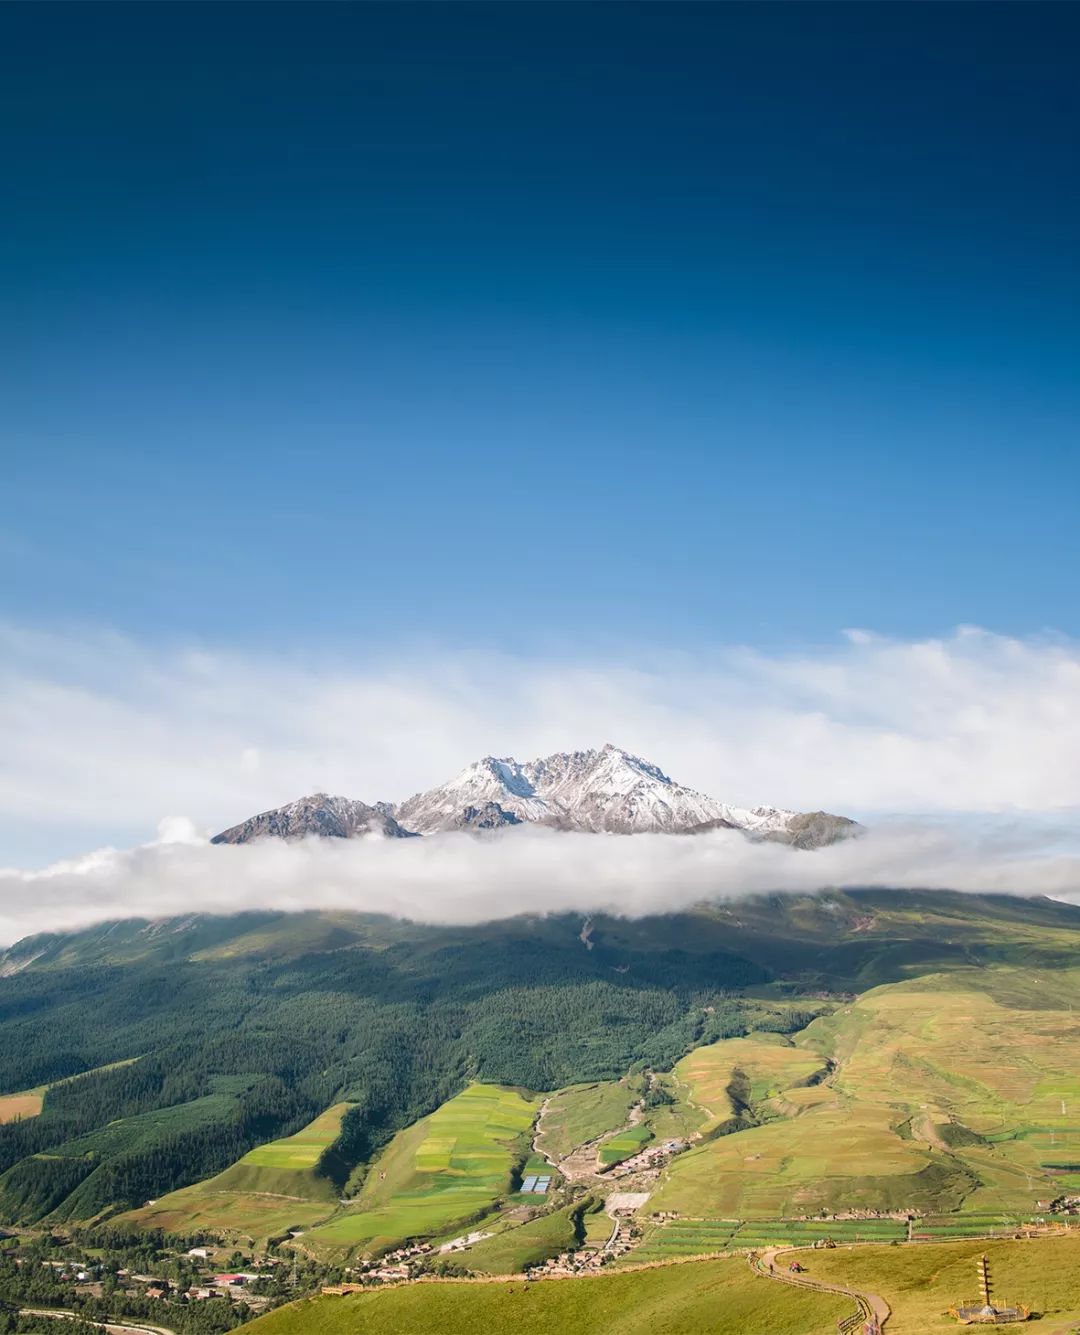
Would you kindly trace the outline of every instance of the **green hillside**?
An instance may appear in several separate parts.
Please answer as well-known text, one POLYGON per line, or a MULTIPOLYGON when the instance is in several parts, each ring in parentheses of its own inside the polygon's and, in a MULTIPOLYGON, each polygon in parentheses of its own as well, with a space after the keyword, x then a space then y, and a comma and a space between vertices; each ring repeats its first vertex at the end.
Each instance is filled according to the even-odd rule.
POLYGON ((1051 1165, 1080 1160, 1080 1030, 1065 1007, 1080 987, 1080 970, 1063 970, 1046 980, 1015 968, 959 971, 876 988, 790 1039, 735 1039, 698 1049, 676 1068, 694 1101, 708 1108, 718 1135, 673 1162, 651 1205, 695 1217, 762 1219, 849 1208, 939 1210, 1032 1209, 1036 1198, 1057 1196, 1068 1180, 1051 1165))
POLYGON ((341 1131, 342 1118, 350 1105, 341 1102, 327 1110, 297 1134, 256 1147, 224 1172, 199 1184, 167 1194, 148 1206, 120 1217, 120 1221, 177 1233, 190 1233, 202 1230, 264 1238, 279 1235, 292 1228, 306 1227, 328 1216, 337 1206, 338 1188, 325 1160, 341 1131))
POLYGON ((528 1149, 528 1136, 540 1103, 514 1090, 476 1083, 404 1132, 399 1133, 375 1161, 354 1204, 336 1218, 304 1235, 304 1249, 322 1252, 362 1250, 376 1252, 409 1239, 433 1237, 479 1218, 511 1190, 513 1169, 528 1149))
POLYGON ((140 1179, 134 1163, 153 1163, 156 1155, 169 1153, 171 1146, 210 1131, 235 1112, 239 1097, 251 1079, 218 1076, 213 1082, 214 1091, 206 1096, 112 1121, 81 1136, 60 1143, 46 1153, 34 1154, 18 1162, 0 1176, 0 1217, 15 1223, 31 1223, 46 1217, 54 1221, 91 1219, 104 1211, 128 1187, 123 1175, 130 1171, 137 1185, 140 1179))
POLYGON ((855 1310, 846 1300, 755 1279, 742 1259, 732 1259, 605 1275, 594 1278, 536 1283, 450 1282, 417 1285, 352 1296, 323 1298, 279 1309, 248 1326, 254 1335, 375 1335, 412 1335, 429 1329, 444 1335, 663 1335, 708 1331, 710 1335, 833 1335, 838 1319, 855 1310))
MULTIPOLYGON (((38 1116, 44 1107, 45 1097, 49 1090, 65 1082, 63 1080, 41 1085, 34 1089, 0 1095, 0 1124, 38 1116)), ((85 1074, 95 1074, 130 1065, 139 1058, 129 1058, 122 1061, 106 1064, 85 1074)), ((77 1076, 70 1079, 82 1078, 77 1076)))
POLYGON ((656 1139, 699 1132, 712 1138, 677 1161, 657 1192, 689 1209, 766 1218, 817 1200, 864 1199, 924 1201, 933 1209, 1029 1195, 1027 1177, 1042 1194, 1046 1165, 1071 1163, 1070 1098, 1054 1048, 1048 998, 1073 986, 1080 909, 1046 900, 933 893, 868 891, 749 898, 681 914, 635 920, 596 917, 587 951, 577 917, 523 918, 471 927, 427 927, 372 915, 263 913, 103 925, 77 933, 34 938, 0 955, 0 1064, 5 1094, 43 1093, 38 1115, 0 1125, 0 1224, 134 1209, 229 1169, 256 1147, 294 1135, 331 1105, 353 1103, 336 1150, 344 1169, 369 1164, 394 1139, 474 1082, 555 1092, 543 1133, 560 1152, 580 1135, 598 1136, 624 1125, 630 1069, 656 1072, 645 1123, 656 1139), (934 1047, 913 1071, 886 1044, 858 1043, 861 1024, 885 1033, 901 1014, 882 984, 983 997, 955 1014, 998 1015, 979 1041, 991 1052, 1009 1024, 1043 1024, 1038 1053, 1017 1054, 1013 1078, 1022 1097, 967 1069, 950 1081, 942 1031, 905 1034, 901 1048, 934 1047), (814 1085, 814 1072, 792 1068, 772 1094, 737 1060, 710 1073, 687 1056, 748 1037, 788 1049, 784 1062, 836 1063, 835 1078, 814 1085), (857 1131, 857 1163, 840 1161, 835 1132, 857 1131), (693 1180, 698 1158, 718 1169, 709 1187, 693 1180), (737 1190, 729 1170, 748 1161, 759 1166, 737 1190), (1024 1063, 1046 1064, 1046 1088, 1024 1075, 1024 1063), (794 1145, 809 1188, 795 1166, 773 1171, 794 1145), (718 1136, 725 1121, 744 1126, 735 1145, 718 1136), (1036 977, 1041 998, 1026 1002, 1017 990, 1036 977), (959 1097, 968 1079, 983 1090, 973 1102, 959 1097), (1017 1115, 1029 1095, 1039 1116, 1017 1115))
MULTIPOLYGON (((887 1326, 888 1335, 942 1335, 959 1330, 956 1321, 947 1315, 947 1309, 959 1300, 974 1298, 978 1294, 976 1260, 984 1254, 989 1260, 994 1292, 1000 1300, 1024 1303, 1038 1316, 1031 1329, 1047 1331, 1052 1335, 1073 1331, 1080 1323, 1080 1232, 1071 1236, 1020 1241, 964 1242, 894 1248, 874 1247, 799 1254, 811 1277, 883 1294, 894 1311, 887 1326)), ((1008 1331, 1027 1328, 1008 1326, 1008 1331)))

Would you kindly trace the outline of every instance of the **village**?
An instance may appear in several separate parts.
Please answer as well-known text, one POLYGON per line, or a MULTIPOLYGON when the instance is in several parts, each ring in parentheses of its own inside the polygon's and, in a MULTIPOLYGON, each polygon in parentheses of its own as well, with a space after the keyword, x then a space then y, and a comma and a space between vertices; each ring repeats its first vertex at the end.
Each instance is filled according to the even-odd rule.
POLYGON ((342 1278, 341 1266, 324 1266, 293 1253, 278 1253, 271 1247, 257 1251, 205 1238, 105 1236, 58 1230, 0 1233, 0 1311, 68 1311, 85 1319, 152 1323, 154 1329, 210 1335, 230 1330, 283 1303, 313 1292, 342 1278))
MULTIPOLYGON (((183 1277, 177 1278, 175 1263, 158 1273, 147 1273, 93 1259, 43 1259, 36 1263, 49 1271, 56 1282, 68 1287, 76 1298, 102 1299, 108 1295, 114 1299, 127 1297, 155 1302, 178 1301, 195 1302, 222 1299, 241 1304, 256 1313, 266 1309, 273 1301, 271 1294, 277 1272, 283 1267, 288 1273, 290 1263, 277 1257, 262 1258, 257 1270, 216 1271, 213 1264, 211 1247, 195 1247, 183 1254, 183 1277)), ((16 1256, 13 1264, 20 1269, 36 1264, 30 1257, 16 1256)))

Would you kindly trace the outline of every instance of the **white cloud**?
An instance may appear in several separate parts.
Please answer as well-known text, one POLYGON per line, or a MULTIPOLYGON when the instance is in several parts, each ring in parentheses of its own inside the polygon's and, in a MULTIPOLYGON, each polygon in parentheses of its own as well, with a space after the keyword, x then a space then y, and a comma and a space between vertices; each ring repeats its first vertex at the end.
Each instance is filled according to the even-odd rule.
POLYGON ((1080 802, 1080 647, 1067 641, 1010 639, 966 628, 945 639, 905 643, 856 632, 818 653, 768 653, 736 648, 698 659, 553 662, 432 652, 385 665, 251 655, 207 648, 165 651, 109 634, 40 634, 8 627, 0 636, 0 859, 28 864, 101 843, 142 843, 165 814, 181 811, 206 833, 318 788, 370 800, 398 799, 445 779, 482 753, 532 756, 611 740, 658 762, 677 779, 733 803, 828 809, 870 819, 884 812, 1046 812, 1080 802))
POLYGON ((854 631, 820 652, 766 654, 739 647, 698 659, 554 662, 433 652, 388 664, 247 655, 205 647, 167 651, 110 634, 45 634, 7 627, 0 636, 0 862, 45 870, 0 873, 0 937, 120 915, 321 904, 394 909, 412 916, 472 920, 521 907, 654 911, 712 894, 867 883, 1042 892, 1070 898, 1078 892, 1076 804, 1080 798, 1080 646, 1063 640, 1015 640, 964 627, 945 639, 906 643, 854 631), (613 740, 659 763, 679 780, 733 803, 831 809, 877 825, 869 839, 808 855, 722 836, 695 840, 582 838, 515 831, 512 840, 479 844, 466 839, 212 850, 201 841, 214 830, 318 788, 366 799, 399 798, 440 781, 483 753, 530 756, 613 740), (57 856, 90 847, 100 851, 57 863, 57 856))
POLYGON ((630 916, 678 910, 706 898, 860 885, 1038 893, 1080 900, 1080 855, 1048 851, 1045 841, 1003 824, 955 826, 925 824, 881 827, 858 839, 813 852, 751 842, 736 832, 720 831, 701 836, 604 836, 571 834, 524 827, 486 838, 457 833, 412 840, 310 840, 289 844, 273 840, 239 847, 192 842, 189 831, 170 823, 158 842, 128 850, 105 849, 34 872, 0 870, 0 944, 40 931, 74 928, 117 917, 232 912, 248 909, 308 910, 318 908, 379 912, 435 923, 478 922, 522 912, 610 912, 630 916))

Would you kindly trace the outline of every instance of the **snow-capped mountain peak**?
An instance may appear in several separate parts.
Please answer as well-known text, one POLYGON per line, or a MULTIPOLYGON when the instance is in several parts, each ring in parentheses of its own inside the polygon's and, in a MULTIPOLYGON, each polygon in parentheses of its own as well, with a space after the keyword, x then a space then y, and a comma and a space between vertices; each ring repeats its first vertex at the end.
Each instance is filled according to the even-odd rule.
POLYGON ((598 749, 557 753, 521 764, 511 757, 487 756, 469 765, 451 780, 394 806, 383 801, 372 806, 345 798, 317 794, 255 817, 217 836, 215 842, 235 843, 266 836, 295 838, 310 834, 344 837, 368 834, 396 837, 459 830, 490 830, 530 823, 566 830, 620 834, 643 833, 696 833, 719 828, 740 829, 751 837, 778 840, 810 849, 857 832, 855 822, 823 812, 801 813, 765 806, 746 808, 735 807, 677 783, 655 764, 609 743, 598 749))
MULTIPOLYGON (((673 781, 660 767, 608 742, 600 749, 557 753, 522 764, 511 758, 487 757, 469 766, 448 783, 406 800, 393 812, 401 825, 422 834, 461 827, 463 809, 493 803, 519 820, 579 831, 618 833, 655 832, 680 833, 729 825, 760 837, 786 839, 801 818, 798 813, 770 807, 744 809, 725 804, 673 781)), ((827 843, 855 826, 839 817, 828 817, 835 825, 815 827, 813 837, 827 843)))
POLYGON ((499 758, 488 756, 468 766, 444 786, 447 790, 456 789, 474 793, 478 787, 490 787, 493 793, 510 793, 523 798, 533 796, 533 787, 520 766, 511 758, 499 758))
POLYGON ((421 834, 460 827, 462 815, 467 809, 483 809, 493 804, 521 821, 543 822, 549 814, 547 804, 537 796, 533 784, 520 765, 511 758, 497 758, 489 756, 471 764, 446 783, 425 793, 417 794, 395 808, 395 817, 405 828, 421 834))

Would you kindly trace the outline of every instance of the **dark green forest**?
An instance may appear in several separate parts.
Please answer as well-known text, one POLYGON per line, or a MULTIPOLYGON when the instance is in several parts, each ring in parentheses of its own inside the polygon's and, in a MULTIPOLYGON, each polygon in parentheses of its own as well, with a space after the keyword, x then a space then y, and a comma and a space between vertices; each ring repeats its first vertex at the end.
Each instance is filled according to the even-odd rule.
MULTIPOLYGON (((30 969, 0 981, 0 1065, 8 1091, 52 1082, 40 1116, 0 1127, 0 1220, 87 1219, 111 1207, 129 1207, 221 1170, 259 1142, 294 1132, 336 1100, 355 1101, 334 1156, 339 1165, 361 1164, 395 1131, 424 1115, 475 1078, 543 1090, 582 1080, 619 1076, 637 1059, 666 1067, 697 1043, 776 1019, 740 996, 742 988, 766 980, 768 971, 729 952, 584 950, 577 923, 545 926, 544 939, 480 934, 420 953, 404 944, 316 951, 293 958, 145 960, 30 969), (74 1072, 132 1058, 133 1063, 72 1078, 74 1072)), ((806 1022, 794 1009, 790 1025, 806 1022)))

